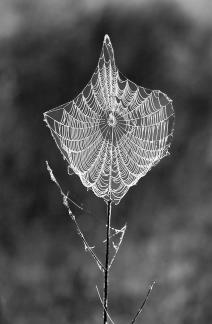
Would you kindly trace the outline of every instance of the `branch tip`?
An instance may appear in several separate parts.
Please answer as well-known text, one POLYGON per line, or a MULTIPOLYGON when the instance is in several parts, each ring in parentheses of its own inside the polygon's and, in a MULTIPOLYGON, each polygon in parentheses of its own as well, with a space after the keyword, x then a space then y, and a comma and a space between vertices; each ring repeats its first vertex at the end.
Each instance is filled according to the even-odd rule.
POLYGON ((135 315, 133 319, 130 324, 134 324, 143 310, 146 303, 153 288, 156 283, 156 281, 153 281, 149 287, 149 288, 147 292, 146 296, 141 305, 139 309, 135 315))

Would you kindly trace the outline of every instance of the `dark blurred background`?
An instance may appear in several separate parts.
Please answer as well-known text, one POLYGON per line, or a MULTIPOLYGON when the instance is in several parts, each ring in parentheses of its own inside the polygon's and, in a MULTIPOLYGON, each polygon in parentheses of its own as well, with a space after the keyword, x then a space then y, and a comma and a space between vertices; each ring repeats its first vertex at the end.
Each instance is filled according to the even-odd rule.
POLYGON ((141 323, 156 324, 208 324, 212 323, 212 214, 212 58, 212 3, 208 0, 143 1, 51 0, 1 0, 0 5, 0 170, 0 281, 1 315, 13 324, 88 324, 101 323, 101 306, 95 287, 96 283, 101 290, 101 275, 89 255, 83 251, 83 246, 65 209, 56 186, 51 182, 44 161, 48 160, 64 190, 70 190, 72 199, 83 204, 90 214, 81 213, 72 207, 89 242, 103 248, 106 214, 106 203, 85 190, 77 176, 67 176, 67 166, 43 121, 43 112, 74 98, 88 82, 96 66, 105 33, 109 34, 114 47, 117 64, 121 72, 138 84, 153 89, 160 89, 173 99, 176 115, 176 125, 170 156, 163 160, 132 188, 117 207, 113 208, 113 225, 119 227, 127 222, 128 226, 125 239, 111 274, 110 309, 116 323, 129 323, 153 279, 158 282, 144 311, 141 323))

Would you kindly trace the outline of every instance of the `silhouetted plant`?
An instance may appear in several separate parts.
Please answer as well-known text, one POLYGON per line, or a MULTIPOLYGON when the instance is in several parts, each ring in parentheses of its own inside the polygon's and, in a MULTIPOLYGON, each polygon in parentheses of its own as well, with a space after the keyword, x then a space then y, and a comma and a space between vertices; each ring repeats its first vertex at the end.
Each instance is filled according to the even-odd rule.
MULTIPOLYGON (((63 199, 63 203, 76 227, 77 231, 83 242, 85 248, 91 255, 104 275, 103 295, 102 297, 97 286, 97 292, 103 308, 103 323, 113 322, 108 310, 108 299, 109 277, 110 270, 121 245, 126 229, 126 225, 119 229, 111 227, 112 204, 117 205, 131 187, 164 157, 168 155, 174 128, 174 112, 171 99, 165 94, 158 90, 152 90, 138 86, 123 75, 116 66, 113 48, 109 36, 105 35, 103 46, 96 70, 87 85, 75 99, 44 113, 44 119, 47 124, 56 143, 64 158, 69 163, 68 170, 69 174, 75 173, 79 176, 84 186, 92 190, 99 197, 103 198, 107 204, 107 217, 105 246, 105 261, 101 261, 95 252, 95 247, 90 245, 82 232, 75 216, 72 212, 69 203, 75 203, 71 198, 68 193, 64 193, 47 161, 46 165, 51 177, 59 189, 63 199), (113 240, 118 237, 118 244, 113 240)), ((155 282, 150 285, 146 296, 139 309, 130 323, 135 323, 147 300, 155 282)), ((83 207, 76 205, 81 209, 83 207)))

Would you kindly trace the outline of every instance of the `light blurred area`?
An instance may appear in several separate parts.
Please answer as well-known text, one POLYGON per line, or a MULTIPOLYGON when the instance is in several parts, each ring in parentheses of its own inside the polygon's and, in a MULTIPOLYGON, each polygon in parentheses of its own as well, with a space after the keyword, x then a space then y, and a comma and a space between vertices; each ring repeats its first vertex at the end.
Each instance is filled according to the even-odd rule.
POLYGON ((63 205, 59 192, 50 179, 44 161, 48 160, 64 190, 69 190, 72 198, 85 206, 89 213, 80 212, 73 206, 73 210, 90 244, 97 245, 102 258, 106 216, 106 206, 103 201, 85 190, 77 177, 67 175, 67 166, 43 122, 43 112, 74 98, 88 82, 96 66, 105 33, 109 34, 114 48, 117 66, 130 79, 142 86, 163 91, 173 100, 176 113, 176 126, 170 156, 163 160, 132 188, 118 206, 114 207, 112 225, 119 227, 127 222, 127 233, 111 273, 110 308, 115 323, 129 323, 154 279, 157 283, 145 308, 139 323, 208 324, 212 323, 212 258, 212 90, 212 2, 208 0, 139 1, 67 0, 0 0, 0 144, 0 256, 0 322, 18 324, 88 324, 101 323, 102 317, 101 304, 95 288, 97 283, 100 290, 102 277, 89 255, 83 251, 83 245, 63 205))
POLYGON ((94 15, 102 14, 105 9, 112 8, 118 17, 123 11, 134 13, 138 9, 142 11, 145 10, 157 11, 159 6, 180 7, 190 18, 194 19, 196 23, 204 25, 212 25, 211 13, 212 11, 212 4, 210 0, 202 0, 198 1, 194 0, 189 0, 185 1, 181 0, 133 0, 129 1, 125 0, 46 0, 29 1, 25 0, 1 0, 0 7, 0 37, 10 37, 17 33, 22 27, 25 28, 27 24, 30 29, 35 23, 37 32, 41 28, 53 27, 58 26, 64 27, 66 24, 70 29, 70 25, 79 21, 83 22, 83 17, 86 15, 92 15, 92 20, 99 18, 94 15))

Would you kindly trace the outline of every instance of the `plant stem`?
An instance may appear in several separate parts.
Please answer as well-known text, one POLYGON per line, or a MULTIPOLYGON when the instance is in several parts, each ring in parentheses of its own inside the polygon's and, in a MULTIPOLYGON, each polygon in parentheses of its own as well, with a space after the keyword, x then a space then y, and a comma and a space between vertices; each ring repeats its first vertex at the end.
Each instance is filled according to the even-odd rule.
POLYGON ((109 278, 109 265, 110 247, 110 237, 111 219, 112 206, 112 202, 110 199, 107 203, 107 224, 106 243, 105 264, 104 279, 104 291, 103 302, 104 308, 103 319, 103 323, 106 324, 107 324, 107 322, 108 314, 107 316, 108 310, 108 296, 109 278))

